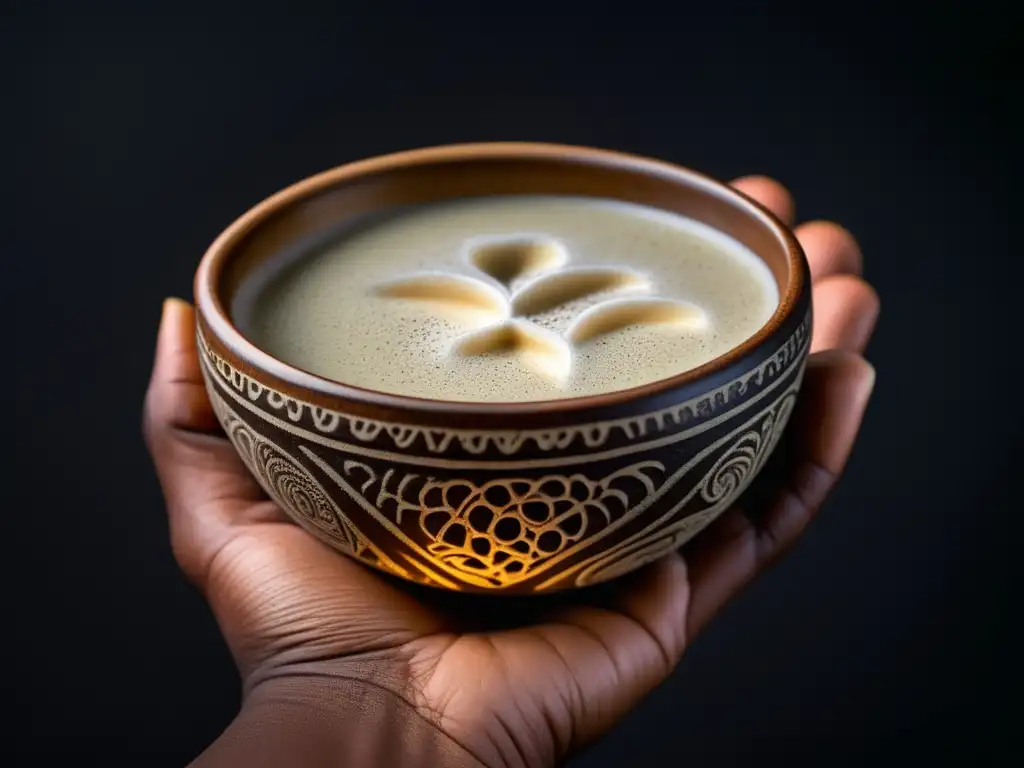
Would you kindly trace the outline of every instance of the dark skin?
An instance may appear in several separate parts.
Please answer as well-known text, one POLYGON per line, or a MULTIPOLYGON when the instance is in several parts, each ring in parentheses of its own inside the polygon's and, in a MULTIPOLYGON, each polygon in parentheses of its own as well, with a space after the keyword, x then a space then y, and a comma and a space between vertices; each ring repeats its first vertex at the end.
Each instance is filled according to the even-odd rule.
MULTIPOLYGON (((791 547, 814 516, 846 464, 874 383, 874 370, 860 356, 873 331, 880 305, 876 294, 861 277, 861 252, 851 236, 835 224, 815 221, 795 229, 811 263, 816 314, 812 350, 800 400, 787 433, 764 473, 739 502, 686 548, 625 578, 580 592, 528 599, 452 595, 399 583, 334 552, 290 523, 254 482, 221 432, 203 388, 195 345, 193 309, 174 299, 165 305, 145 412, 145 433, 166 498, 173 551, 186 576, 205 594, 238 666, 244 688, 242 712, 220 738, 197 760, 196 765, 444 765, 539 766, 560 764, 604 733, 668 676, 698 632, 746 584, 791 547)), ((771 180, 751 176, 733 184, 790 224, 795 216, 788 192, 771 180)))

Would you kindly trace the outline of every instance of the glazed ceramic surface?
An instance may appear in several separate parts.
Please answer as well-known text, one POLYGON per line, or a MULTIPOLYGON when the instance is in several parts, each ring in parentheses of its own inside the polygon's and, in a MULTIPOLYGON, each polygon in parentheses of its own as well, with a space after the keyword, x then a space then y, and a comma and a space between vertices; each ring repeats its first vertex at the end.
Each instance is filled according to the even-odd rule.
POLYGON ((409 580, 447 589, 525 593, 587 586, 622 575, 679 547, 713 521, 752 481, 780 438, 798 395, 811 335, 810 283, 806 262, 793 236, 764 210, 730 189, 693 172, 658 162, 603 151, 550 145, 491 144, 419 150, 352 164, 299 183, 253 209, 224 233, 206 254, 196 277, 199 347, 208 390, 223 428, 252 473, 295 522, 331 546, 371 566, 409 580), (761 331, 731 352, 695 370, 642 387, 590 397, 531 403, 454 403, 388 395, 325 380, 277 361, 247 341, 231 323, 229 306, 245 275, 272 257, 322 241, 343 221, 395 205, 488 194, 572 194, 626 200, 688 215, 733 236, 765 260, 779 285, 780 307, 761 331))

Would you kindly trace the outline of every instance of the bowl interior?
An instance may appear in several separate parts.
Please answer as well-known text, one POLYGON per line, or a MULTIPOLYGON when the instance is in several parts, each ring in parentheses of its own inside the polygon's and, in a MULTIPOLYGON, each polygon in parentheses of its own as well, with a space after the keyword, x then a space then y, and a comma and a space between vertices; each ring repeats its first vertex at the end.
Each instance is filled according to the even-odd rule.
MULTIPOLYGON (((196 276, 196 297, 203 319, 234 354, 282 382, 321 395, 372 401, 385 406, 434 408, 439 403, 378 393, 322 379, 284 364, 252 345, 236 327, 231 312, 239 295, 260 267, 303 255, 351 223, 399 207, 462 198, 501 195, 567 195, 627 201, 685 215, 730 235, 765 261, 776 282, 781 302, 772 317, 755 335, 726 354, 702 366, 649 385, 604 395, 520 404, 531 411, 551 407, 563 410, 600 404, 599 399, 640 397, 684 385, 730 366, 758 347, 791 313, 803 290, 806 263, 794 236, 765 210, 730 188, 700 174, 665 163, 599 150, 536 144, 482 144, 416 150, 346 165, 300 182, 261 203, 232 225, 209 249, 196 276)), ((510 404, 480 404, 480 409, 510 404)))

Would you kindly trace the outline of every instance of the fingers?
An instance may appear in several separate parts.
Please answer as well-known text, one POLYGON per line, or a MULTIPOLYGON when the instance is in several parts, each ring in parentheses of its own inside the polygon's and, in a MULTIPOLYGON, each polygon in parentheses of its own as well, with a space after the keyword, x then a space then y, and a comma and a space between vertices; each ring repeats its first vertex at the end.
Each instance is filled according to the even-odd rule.
POLYGON ((165 498, 169 516, 173 549, 180 565, 192 579, 201 582, 206 563, 224 540, 226 531, 262 493, 227 440, 222 435, 203 383, 195 340, 195 317, 193 309, 183 301, 172 299, 164 303, 153 371, 146 397, 143 423, 145 436, 165 498))
MULTIPOLYGON (((826 277, 840 274, 861 275, 863 270, 862 251, 851 233, 835 223, 823 221, 811 221, 797 227, 795 233, 808 258, 813 280, 817 281, 826 277)), ((790 192, 777 181, 763 176, 747 176, 733 181, 732 186, 769 210, 787 226, 792 226, 795 220, 795 202, 790 192)))
POLYGON ((736 180, 731 184, 734 188, 751 198, 769 210, 781 221, 788 226, 792 225, 795 219, 795 204, 792 196, 787 189, 775 180, 762 176, 747 176, 736 180))
MULTIPOLYGON (((812 345, 800 401, 782 443, 738 507, 728 512, 684 550, 691 590, 686 637, 692 637, 738 590, 793 545, 810 522, 843 469, 853 445, 875 381, 874 369, 856 353, 864 350, 875 328, 880 306, 878 295, 861 277, 864 262, 858 243, 847 230, 829 222, 813 221, 797 227, 794 232, 807 257, 813 281, 815 323, 812 345)), ((735 187, 767 207, 786 224, 792 224, 794 208, 791 196, 777 183, 762 177, 748 177, 735 182, 735 187)))
POLYGON ((829 276, 841 274, 861 275, 863 270, 863 259, 859 245, 850 233, 840 226, 831 222, 816 221, 803 224, 796 228, 795 233, 807 257, 812 276, 812 280, 816 282, 829 276))
POLYGON ((873 333, 880 309, 879 297, 871 286, 857 276, 839 274, 824 278, 814 285, 813 292, 815 319, 812 337, 811 352, 834 349, 862 352, 866 347, 873 333))
POLYGON ((860 356, 839 350, 830 350, 810 356, 800 400, 789 429, 800 447, 797 456, 805 464, 815 465, 833 476, 838 476, 842 471, 851 452, 877 377, 874 368, 860 356))
POLYGON ((873 332, 880 310, 879 296, 868 283, 859 277, 864 264, 860 248, 850 233, 837 225, 827 222, 812 222, 799 227, 794 231, 806 254, 812 274, 815 317, 811 351, 815 352, 830 349, 842 349, 859 352, 864 350, 873 332))
POLYGON ((781 474, 764 472, 758 479, 766 490, 755 503, 756 489, 752 488, 740 503, 752 505, 745 515, 742 507, 732 509, 684 550, 692 588, 686 635, 691 638, 743 586, 790 548, 805 530, 841 472, 851 451, 876 378, 873 368, 859 356, 839 349, 811 355, 805 376, 803 391, 787 432, 788 442, 777 449, 781 474))
POLYGON ((863 258, 859 245, 848 231, 833 223, 817 221, 804 224, 796 228, 795 233, 807 257, 812 276, 815 317, 811 351, 816 352, 831 349, 840 349, 861 352, 865 349, 875 328, 880 309, 879 297, 872 287, 860 277, 863 267, 863 258))

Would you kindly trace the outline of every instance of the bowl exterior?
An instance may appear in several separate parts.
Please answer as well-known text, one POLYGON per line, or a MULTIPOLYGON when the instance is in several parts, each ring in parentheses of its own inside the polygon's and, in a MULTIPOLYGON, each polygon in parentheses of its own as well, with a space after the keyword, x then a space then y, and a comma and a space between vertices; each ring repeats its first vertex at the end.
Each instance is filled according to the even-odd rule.
POLYGON ((751 354, 726 369, 650 403, 633 403, 612 413, 578 413, 578 420, 544 429, 480 429, 467 419, 452 419, 450 426, 429 425, 390 412, 372 415, 318 405, 232 355, 200 317, 198 340, 206 386, 223 429, 259 483, 296 523, 331 546, 371 566, 405 579, 449 590, 534 593, 588 586, 628 573, 684 544, 719 516, 754 479, 778 441, 797 399, 809 348, 812 315, 808 290, 785 322, 751 354))

